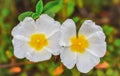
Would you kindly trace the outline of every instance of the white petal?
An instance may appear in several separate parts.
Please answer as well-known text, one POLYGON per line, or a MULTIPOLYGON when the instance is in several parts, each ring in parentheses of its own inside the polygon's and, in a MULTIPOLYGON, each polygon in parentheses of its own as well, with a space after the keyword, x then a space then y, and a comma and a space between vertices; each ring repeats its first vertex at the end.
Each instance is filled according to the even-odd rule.
POLYGON ((48 46, 45 48, 48 48, 50 52, 54 55, 59 55, 60 47, 59 42, 58 44, 60 35, 58 34, 60 34, 59 30, 57 33, 56 31, 53 35, 48 38, 48 46))
POLYGON ((16 26, 13 28, 12 33, 13 36, 20 35, 27 37, 29 37, 32 33, 36 32, 36 27, 35 22, 32 18, 28 17, 27 17, 22 21, 24 22, 21 22, 16 26))
POLYGON ((48 50, 44 48, 44 49, 39 51, 32 49, 28 52, 26 54, 26 58, 31 61, 36 62, 48 60, 50 59, 52 55, 48 50))
POLYGON ((71 51, 70 48, 66 47, 63 48, 65 49, 62 49, 60 54, 61 62, 63 62, 63 63, 68 69, 72 69, 74 66, 76 62, 76 57, 77 57, 76 53, 71 51))
POLYGON ((47 34, 48 37, 51 36, 51 32, 52 33, 59 30, 60 26, 60 23, 56 21, 52 18, 50 17, 46 14, 42 14, 36 21, 37 26, 40 33, 44 33, 47 34))
POLYGON ((102 28, 101 27, 97 25, 93 22, 91 20, 88 20, 84 21, 84 22, 81 27, 79 31, 79 34, 85 34, 83 35, 88 36, 98 31, 102 31, 102 28))
POLYGON ((90 52, 94 55, 98 57, 100 57, 104 56, 104 55, 106 51, 106 47, 105 36, 103 32, 102 31, 98 31, 98 32, 92 34, 88 37, 89 45, 88 49, 90 49, 90 52))
POLYGON ((22 41, 28 42, 29 40, 30 39, 21 35, 15 35, 14 38, 15 38, 22 41))
POLYGON ((63 46, 69 46, 70 44, 70 38, 74 36, 76 36, 76 28, 75 24, 72 19, 68 19, 62 24, 61 28, 61 32, 60 45, 63 46))
POLYGON ((105 40, 105 34, 101 31, 97 31, 99 32, 96 32, 92 34, 87 37, 88 41, 93 44, 94 43, 98 44, 99 43, 103 43, 105 40))
POLYGON ((12 42, 14 47, 14 55, 19 58, 24 58, 25 56, 25 54, 28 49, 27 42, 14 38, 13 38, 12 42))
POLYGON ((79 71, 83 73, 87 73, 88 72, 95 66, 100 62, 100 59, 97 57, 86 51, 84 54, 78 54, 77 58, 77 62, 76 65, 79 71))
POLYGON ((105 55, 106 51, 106 42, 104 42, 100 44, 91 44, 88 49, 89 49, 89 52, 98 57, 103 57, 105 55))

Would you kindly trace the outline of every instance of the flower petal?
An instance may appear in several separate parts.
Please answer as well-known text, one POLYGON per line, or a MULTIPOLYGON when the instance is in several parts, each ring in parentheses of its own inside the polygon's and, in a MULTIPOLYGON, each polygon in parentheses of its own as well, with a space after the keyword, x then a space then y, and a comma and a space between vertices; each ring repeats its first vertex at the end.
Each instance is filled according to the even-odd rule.
POLYGON ((89 52, 98 57, 103 57, 105 55, 106 51, 106 43, 104 42, 101 44, 97 44, 89 45, 91 46, 87 49, 91 50, 89 52))
POLYGON ((17 58, 21 58, 21 59, 25 57, 25 53, 28 49, 27 42, 14 38, 13 38, 12 42, 14 47, 14 54, 17 58))
POLYGON ((89 45, 88 49, 90 49, 90 52, 94 55, 98 57, 103 57, 106 51, 106 47, 105 36, 103 32, 102 31, 98 31, 100 32, 97 32, 93 34, 88 37, 89 45))
POLYGON ((102 31, 102 28, 101 27, 97 25, 93 22, 91 20, 88 20, 84 21, 84 22, 81 27, 79 31, 79 34, 83 34, 87 37, 92 34, 98 31, 102 31))
POLYGON ((59 39, 60 35, 58 34, 60 34, 59 30, 57 33, 56 31, 53 35, 48 38, 48 46, 45 48, 48 48, 50 52, 54 55, 58 55, 60 50, 60 46, 58 42, 59 42, 59 39))
POLYGON ((12 33, 13 36, 20 35, 27 37, 29 37, 32 33, 36 32, 36 27, 35 22, 32 18, 28 17, 27 17, 22 21, 24 22, 21 22, 16 26, 13 28, 12 33))
POLYGON ((44 48, 44 49, 39 51, 32 49, 28 52, 26 54, 26 58, 31 61, 36 62, 48 60, 50 59, 52 55, 48 50, 44 48))
POLYGON ((72 69, 74 66, 76 62, 76 57, 77 57, 76 53, 71 51, 70 48, 66 47, 62 49, 60 53, 61 62, 63 62, 63 63, 67 68, 72 69))
POLYGON ((97 32, 90 35, 89 34, 89 38, 88 36, 87 38, 89 42, 98 44, 99 43, 103 43, 105 40, 105 34, 101 31, 99 31, 97 32))
POLYGON ((77 62, 76 65, 79 71, 83 73, 87 73, 88 72, 95 66, 100 62, 100 59, 97 57, 86 51, 84 54, 78 54, 77 58, 77 62))
POLYGON ((38 31, 41 33, 43 33, 47 34, 48 37, 51 36, 51 33, 58 31, 60 27, 60 23, 56 21, 52 18, 50 17, 46 14, 42 14, 36 21, 37 27, 38 27, 38 31))
POLYGON ((75 24, 72 19, 68 19, 62 24, 61 28, 61 32, 60 45, 63 46, 69 46, 70 44, 70 38, 74 36, 76 36, 76 28, 75 24))

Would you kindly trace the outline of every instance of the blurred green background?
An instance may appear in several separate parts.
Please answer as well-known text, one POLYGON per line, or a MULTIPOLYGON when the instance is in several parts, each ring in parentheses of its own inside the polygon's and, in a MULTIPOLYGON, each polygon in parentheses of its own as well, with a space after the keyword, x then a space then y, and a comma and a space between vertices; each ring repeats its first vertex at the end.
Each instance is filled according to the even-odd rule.
MULTIPOLYGON (((62 5, 57 4, 57 3, 51 6, 49 10, 53 11, 53 9, 57 11, 52 13, 54 13, 54 18, 59 21, 62 22, 66 19, 68 18, 72 18, 76 23, 78 27, 82 22, 85 19, 90 19, 96 22, 96 24, 101 25, 106 35, 107 46, 107 50, 106 54, 101 60, 100 64, 98 65, 88 73, 86 74, 81 73, 75 68, 74 68, 71 70, 69 70, 63 66, 60 62, 59 57, 52 57, 52 59, 48 61, 36 63, 29 62, 28 60, 24 59, 17 59, 13 54, 13 47, 11 42, 12 38, 11 33, 12 28, 18 24, 19 23, 18 18, 18 17, 22 12, 29 11, 35 11, 35 7, 38 0, 0 0, 0 76, 120 76, 120 0, 63 0, 62 5), (59 6, 60 7, 59 10, 56 10, 59 6), (53 7, 54 5, 54 9, 53 7)), ((43 0, 43 3, 44 5, 48 3, 53 0, 43 0)), ((58 1, 62 1, 60 0, 55 0, 58 1)))

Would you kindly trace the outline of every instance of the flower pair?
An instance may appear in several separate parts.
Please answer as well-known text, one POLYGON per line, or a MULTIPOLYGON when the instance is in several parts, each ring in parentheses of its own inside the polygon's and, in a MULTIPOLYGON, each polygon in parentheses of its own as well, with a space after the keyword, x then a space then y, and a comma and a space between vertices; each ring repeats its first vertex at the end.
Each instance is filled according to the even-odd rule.
POLYGON ((51 58, 52 54, 55 55, 60 55, 61 61, 66 67, 70 69, 74 67, 76 63, 76 65, 79 71, 86 73, 96 65, 99 63, 101 57, 105 54, 106 48, 105 36, 100 26, 95 25, 95 23, 90 20, 86 20, 82 25, 77 34, 76 32, 76 28, 75 24, 71 19, 67 19, 62 25, 58 22, 53 19, 47 15, 46 14, 42 14, 35 22, 31 17, 27 17, 15 27, 14 28, 12 31, 13 38, 12 42, 14 47, 14 53, 16 57, 21 58, 26 58, 31 61, 36 62, 47 60, 51 58))

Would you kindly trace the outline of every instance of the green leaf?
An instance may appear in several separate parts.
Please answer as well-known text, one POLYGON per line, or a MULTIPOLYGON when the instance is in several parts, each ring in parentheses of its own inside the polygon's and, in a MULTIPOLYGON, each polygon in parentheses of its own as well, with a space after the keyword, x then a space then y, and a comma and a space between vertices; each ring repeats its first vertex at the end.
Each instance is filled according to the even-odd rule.
POLYGON ((39 14, 37 13, 33 13, 32 16, 33 19, 37 19, 39 16, 39 14))
POLYGON ((43 4, 42 0, 39 0, 36 6, 36 13, 41 14, 43 10, 43 4))
POLYGON ((74 17, 73 20, 76 24, 80 19, 79 17, 74 17))
POLYGON ((107 76, 111 76, 113 72, 113 70, 111 68, 107 70, 106 73, 107 76))
POLYGON ((33 65, 31 64, 29 64, 25 66, 25 70, 29 70, 33 68, 33 65))
POLYGON ((65 69, 62 75, 63 76, 71 76, 75 76, 73 75, 72 74, 71 70, 67 69, 65 69))
POLYGON ((25 12, 19 15, 18 19, 19 21, 23 21, 25 17, 32 17, 32 14, 34 14, 34 12, 28 12, 30 11, 26 12, 25 12))
POLYGON ((106 25, 105 26, 104 24, 103 29, 106 35, 110 36, 113 32, 114 30, 114 28, 110 26, 106 25))
POLYGON ((120 75, 118 70, 115 70, 112 75, 115 76, 119 76, 120 75))
POLYGON ((114 50, 114 46, 109 44, 108 46, 107 44, 107 47, 108 51, 113 52, 114 50))
POLYGON ((57 0, 49 2, 44 6, 43 12, 47 14, 52 17, 54 17, 56 13, 60 11, 62 7, 63 3, 63 0, 57 0))
POLYGON ((104 72, 100 70, 97 70, 97 76, 105 76, 104 72))
POLYGON ((19 75, 22 76, 28 76, 26 72, 23 72, 19 75))
POLYGON ((72 15, 74 11, 75 4, 74 1, 70 1, 69 3, 68 1, 67 13, 67 15, 68 17, 72 15))
POLYGON ((3 46, 0 46, 0 62, 7 62, 8 60, 4 50, 3 46))
POLYGON ((37 66, 38 70, 43 71, 45 71, 45 66, 44 66, 41 64, 37 64, 37 66))
POLYGON ((6 16, 9 14, 9 10, 7 9, 3 9, 1 12, 1 16, 5 17, 6 16))
POLYGON ((115 46, 119 47, 120 45, 120 39, 115 39, 114 44, 115 46))
POLYGON ((78 69, 74 67, 71 71, 72 73, 72 75, 76 76, 80 76, 80 72, 77 70, 78 69))

